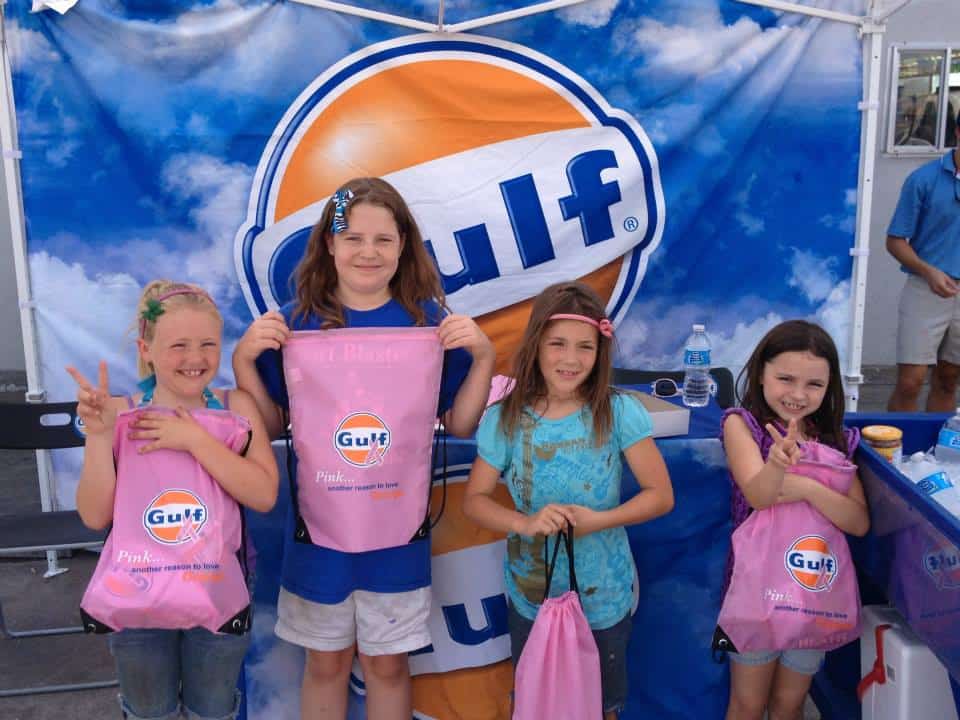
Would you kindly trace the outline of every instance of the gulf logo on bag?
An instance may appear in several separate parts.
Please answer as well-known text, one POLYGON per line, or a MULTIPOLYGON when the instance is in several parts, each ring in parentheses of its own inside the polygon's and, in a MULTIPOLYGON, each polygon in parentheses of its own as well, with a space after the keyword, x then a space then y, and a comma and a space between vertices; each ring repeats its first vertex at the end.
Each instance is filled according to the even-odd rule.
POLYGON ((664 227, 664 204, 656 155, 643 129, 631 115, 612 108, 585 80, 552 59, 516 44, 471 36, 420 35, 374 45, 348 57, 323 73, 293 102, 270 137, 256 172, 246 220, 236 236, 235 260, 249 306, 256 315, 291 299, 290 276, 301 257, 310 231, 331 194, 347 180, 360 175, 382 176, 397 188, 410 206, 439 268, 451 308, 477 318, 498 349, 498 371, 502 373, 527 321, 531 298, 551 282, 579 277, 599 291, 614 322, 623 317, 636 293, 664 227))
POLYGON ((162 492, 149 503, 143 514, 143 526, 154 540, 165 545, 176 545, 193 541, 209 517, 207 508, 197 495, 186 489, 169 489, 162 492))
POLYGON ((785 565, 792 578, 804 589, 815 592, 820 592, 828 589, 834 580, 838 571, 836 557, 830 551, 827 541, 819 535, 806 535, 793 542, 785 553, 785 565))
POLYGON ((334 446, 342 458, 352 466, 364 468, 380 464, 391 444, 391 433, 385 422, 376 414, 368 412, 357 412, 346 416, 339 424, 334 435, 334 446))
POLYGON ((934 581, 939 589, 960 589, 960 552, 957 547, 951 544, 946 543, 940 546, 934 547, 926 552, 923 559, 924 568, 934 581))

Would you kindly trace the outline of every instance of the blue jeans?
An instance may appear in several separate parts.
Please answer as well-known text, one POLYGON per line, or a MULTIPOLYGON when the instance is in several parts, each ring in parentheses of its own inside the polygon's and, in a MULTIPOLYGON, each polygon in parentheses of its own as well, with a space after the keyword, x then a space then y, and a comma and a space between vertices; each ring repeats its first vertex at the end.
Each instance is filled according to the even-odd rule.
POLYGON ((250 632, 243 635, 215 634, 201 627, 187 630, 131 629, 110 633, 108 641, 116 662, 124 717, 134 720, 165 720, 178 717, 182 711, 191 720, 229 720, 236 717, 239 707, 238 678, 250 639, 250 632))

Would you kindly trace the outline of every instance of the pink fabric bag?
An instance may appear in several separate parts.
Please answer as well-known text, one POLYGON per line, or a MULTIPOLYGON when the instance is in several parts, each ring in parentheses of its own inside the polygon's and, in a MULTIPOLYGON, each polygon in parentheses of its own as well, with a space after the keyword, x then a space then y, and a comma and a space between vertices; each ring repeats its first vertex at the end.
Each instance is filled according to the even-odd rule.
POLYGON ((602 686, 599 655, 595 639, 581 606, 574 567, 572 532, 559 532, 551 560, 548 564, 544 600, 540 607, 516 668, 515 679, 513 720, 602 720, 602 686), (565 544, 569 564, 570 590, 556 597, 549 597, 550 587, 561 539, 565 544))
MULTIPOLYGON (((97 632, 135 628, 186 629, 200 626, 214 632, 244 633, 250 626, 250 598, 238 553, 242 543, 242 517, 239 505, 188 452, 160 449, 142 455, 137 451, 146 441, 129 439, 130 426, 143 411, 173 414, 167 408, 151 407, 130 410, 117 415, 114 436, 114 454, 117 471, 113 525, 80 606, 86 631, 97 632)), ((242 452, 249 440, 250 424, 243 418, 225 410, 197 409, 190 413, 209 433, 236 452, 242 452)))
POLYGON ((418 537, 425 537, 429 523, 428 502, 432 479, 432 448, 444 354, 435 327, 414 328, 353 328, 293 333, 283 347, 283 366, 289 401, 292 436, 298 462, 295 509, 298 514, 296 539, 345 552, 360 552, 403 545, 418 537))
MULTIPOLYGON (((732 535, 734 560, 733 575, 720 612, 718 623, 737 651, 804 649, 830 650, 858 638, 860 633, 860 601, 854 567, 845 535, 809 503, 801 501, 754 511, 732 535)), ((803 458, 788 471, 811 478, 842 494, 849 491, 857 468, 840 451, 815 441, 802 444, 803 458)))

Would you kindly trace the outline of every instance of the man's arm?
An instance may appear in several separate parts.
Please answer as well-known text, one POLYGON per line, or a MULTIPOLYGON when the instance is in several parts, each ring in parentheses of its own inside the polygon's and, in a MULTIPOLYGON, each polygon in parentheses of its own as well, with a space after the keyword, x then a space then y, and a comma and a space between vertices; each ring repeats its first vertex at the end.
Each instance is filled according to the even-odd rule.
POLYGON ((940 297, 948 298, 956 296, 960 290, 960 285, 950 276, 921 259, 906 238, 888 235, 886 241, 886 250, 905 267, 925 280, 932 291, 940 297))

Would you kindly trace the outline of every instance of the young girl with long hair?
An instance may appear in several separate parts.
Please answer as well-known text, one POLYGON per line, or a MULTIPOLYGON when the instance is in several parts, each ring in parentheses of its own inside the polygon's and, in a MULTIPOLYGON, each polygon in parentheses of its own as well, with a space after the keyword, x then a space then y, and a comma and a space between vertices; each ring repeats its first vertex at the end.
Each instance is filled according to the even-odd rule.
MULTIPOLYGON (((548 537, 570 525, 575 533, 575 570, 585 613, 600 650, 603 705, 606 718, 615 718, 627 698, 626 648, 630 633, 634 565, 624 526, 644 522, 669 512, 673 506, 673 493, 666 466, 652 438, 651 418, 636 397, 611 387, 613 333, 598 294, 581 282, 566 282, 547 287, 534 301, 531 316, 515 359, 515 385, 502 401, 492 406, 482 420, 478 434, 478 455, 471 470, 463 511, 480 525, 508 534, 504 571, 509 603, 511 649, 515 667, 531 629, 545 590, 544 545, 548 537), (621 456, 625 459, 643 491, 621 504, 621 456), (516 510, 501 505, 492 496, 501 475, 505 477, 516 510)), ((569 588, 565 558, 557 563, 551 596, 569 588)))
MULTIPOLYGON (((345 183, 330 199, 312 232, 296 275, 296 300, 255 320, 238 343, 233 360, 237 383, 255 397, 273 438, 282 434, 282 409, 290 407, 279 352, 294 330, 322 330, 335 328, 435 326, 446 355, 438 409, 446 430, 455 436, 469 436, 476 428, 489 392, 495 353, 491 342, 470 317, 448 313, 438 271, 428 253, 415 220, 402 196, 386 181, 376 178, 356 178, 345 183)), ((366 688, 367 716, 374 720, 409 720, 413 710, 407 654, 431 643, 427 625, 430 608, 430 543, 425 540, 390 548, 351 553, 294 540, 293 512, 287 526, 276 635, 308 650, 301 695, 301 718, 346 718, 348 681, 355 651, 359 652, 366 688)))
MULTIPOLYGON (((844 397, 837 349, 829 335, 819 325, 794 319, 772 328, 758 344, 740 375, 741 406, 727 411, 722 420, 722 439, 733 485, 732 509, 734 530, 753 512, 779 504, 807 502, 836 527, 849 534, 863 536, 869 528, 869 518, 862 486, 856 475, 845 495, 810 477, 791 471, 804 455, 804 444, 818 442, 851 457, 859 441, 859 431, 843 427, 844 397)), ((799 719, 811 681, 824 659, 825 651, 814 649, 763 650, 731 654, 731 696, 726 720, 760 720, 766 712, 778 720, 799 719)), ((731 557, 726 582, 728 586, 733 566, 731 557)))

